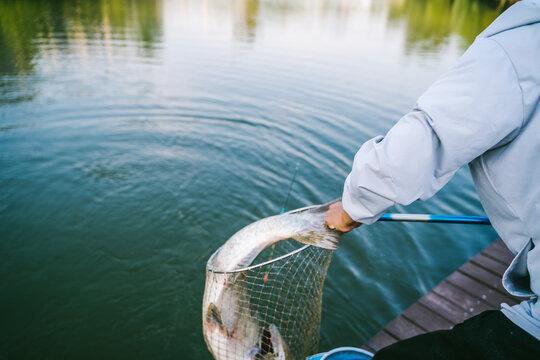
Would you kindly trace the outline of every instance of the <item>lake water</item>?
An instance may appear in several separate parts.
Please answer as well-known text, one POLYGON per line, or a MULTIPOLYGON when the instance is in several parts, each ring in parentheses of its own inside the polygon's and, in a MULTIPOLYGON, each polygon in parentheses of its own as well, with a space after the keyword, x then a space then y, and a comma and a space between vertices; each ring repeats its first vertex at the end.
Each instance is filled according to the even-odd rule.
MULTIPOLYGON (((276 0, 199 1, 91 0, 67 1, 0 0, 0 353, 0 358, 68 359, 210 359, 202 336, 201 311, 206 259, 236 230, 257 219, 280 212, 297 163, 300 167, 286 209, 326 202, 339 197, 354 155, 363 142, 386 131, 413 106, 419 95, 454 63, 481 30, 497 16, 499 1, 449 0, 298 1, 276 0)), ((491 228, 469 225, 382 223, 359 228, 345 237, 330 266, 323 301, 321 350, 347 345, 361 345, 390 320, 497 236, 491 228)), ((483 215, 469 172, 465 168, 433 199, 390 210, 400 212, 483 215)))

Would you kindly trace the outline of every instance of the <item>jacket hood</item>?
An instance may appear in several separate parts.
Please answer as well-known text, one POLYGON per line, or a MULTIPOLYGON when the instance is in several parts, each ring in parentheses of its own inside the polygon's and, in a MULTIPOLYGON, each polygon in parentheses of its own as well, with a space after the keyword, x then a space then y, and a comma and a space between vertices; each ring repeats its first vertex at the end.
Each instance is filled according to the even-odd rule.
POLYGON ((513 5, 491 23, 478 37, 489 37, 501 32, 518 27, 540 22, 540 0, 522 0, 513 5))

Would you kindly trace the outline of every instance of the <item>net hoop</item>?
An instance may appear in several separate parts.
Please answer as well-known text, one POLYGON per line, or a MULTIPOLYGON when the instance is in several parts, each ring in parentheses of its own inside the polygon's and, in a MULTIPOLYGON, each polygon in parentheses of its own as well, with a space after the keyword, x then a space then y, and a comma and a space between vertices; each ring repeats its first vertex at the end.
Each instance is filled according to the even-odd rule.
MULTIPOLYGON (((313 245, 305 245, 288 253, 275 258, 255 265, 251 265, 237 269, 233 270, 225 271, 214 269, 211 264, 215 256, 220 252, 222 247, 218 248, 211 256, 208 260, 206 266, 207 270, 213 273, 218 274, 229 274, 238 273, 259 268, 260 267, 265 266, 284 259, 303 251, 313 245)), ((316 207, 319 205, 314 205, 296 209, 286 212, 286 214, 290 214, 299 213, 316 207)))

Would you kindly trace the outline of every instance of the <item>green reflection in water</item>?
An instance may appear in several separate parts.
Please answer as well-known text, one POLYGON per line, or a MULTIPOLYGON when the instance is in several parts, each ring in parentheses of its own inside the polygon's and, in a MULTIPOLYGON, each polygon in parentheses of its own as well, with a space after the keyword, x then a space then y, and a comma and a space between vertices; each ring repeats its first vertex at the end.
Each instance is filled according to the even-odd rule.
POLYGON ((405 21, 407 29, 406 36, 406 53, 415 53, 419 51, 430 51, 437 50, 449 40, 452 35, 459 35, 459 39, 463 48, 467 47, 474 41, 475 37, 485 29, 499 14, 507 8, 510 2, 502 0, 406 0, 390 1, 389 18, 393 23, 405 21))
POLYGON ((253 42, 255 38, 258 21, 260 6, 260 0, 243 0, 237 4, 235 17, 236 19, 234 29, 235 38, 241 41, 253 42))
MULTIPOLYGON (((72 42, 101 39, 105 41, 116 40, 132 40, 140 42, 139 55, 152 57, 155 44, 161 40, 162 30, 162 0, 98 0, 94 1, 76 0, 53 0, 36 2, 31 0, 0 0, 0 74, 25 74, 32 73, 40 46, 57 46, 58 41, 72 42)), ((459 35, 463 46, 468 46, 474 39, 509 3, 505 0, 390 0, 387 11, 391 26, 406 26, 407 53, 425 50, 435 50, 447 42, 451 35, 459 35)), ((262 8, 271 13, 276 13, 285 17, 292 12, 305 10, 306 3, 294 2, 266 2, 258 0, 243 0, 235 2, 235 38, 244 41, 254 41, 262 8)), ((322 13, 353 8, 354 2, 344 2, 352 6, 344 6, 343 2, 324 1, 320 6, 322 13)), ((380 11, 381 2, 375 1, 372 6, 372 11, 380 11)))
POLYGON ((33 99, 36 91, 35 86, 27 86, 39 79, 39 72, 34 69, 41 56, 48 56, 52 53, 80 51, 85 52, 90 45, 90 40, 103 42, 98 46, 103 47, 107 56, 113 55, 118 45, 113 41, 133 41, 137 43, 136 50, 139 56, 153 57, 155 45, 161 38, 162 30, 162 8, 160 0, 99 0, 95 1, 75 0, 56 0, 44 1, 22 0, 0 0, 0 103, 26 101, 33 99))
POLYGON ((152 50, 156 42, 160 40, 162 32, 162 8, 160 0, 100 0, 94 1, 74 0, 41 1, 23 0, 5 0, 0 2, 0 74, 26 74, 33 71, 35 64, 35 59, 39 52, 41 46, 59 46, 58 42, 64 41, 68 43, 77 41, 83 43, 88 40, 129 40, 141 42, 141 46, 145 51, 139 55, 152 56, 152 50))
MULTIPOLYGON (((461 45, 464 49, 469 46, 477 35, 484 29, 503 11, 518 0, 391 0, 387 1, 377 0, 371 4, 371 12, 376 13, 382 11, 387 12, 390 26, 405 26, 407 30, 406 39, 406 54, 416 54, 423 51, 436 51, 446 44, 453 35, 457 35, 461 45)), ((353 1, 337 1, 327 0, 316 4, 294 1, 280 1, 236 0, 235 5, 235 36, 237 40, 253 42, 255 37, 261 11, 286 18, 295 14, 305 12, 307 7, 317 7, 320 15, 334 13, 338 13, 342 16, 346 16, 350 12, 356 10, 359 4, 353 1)))

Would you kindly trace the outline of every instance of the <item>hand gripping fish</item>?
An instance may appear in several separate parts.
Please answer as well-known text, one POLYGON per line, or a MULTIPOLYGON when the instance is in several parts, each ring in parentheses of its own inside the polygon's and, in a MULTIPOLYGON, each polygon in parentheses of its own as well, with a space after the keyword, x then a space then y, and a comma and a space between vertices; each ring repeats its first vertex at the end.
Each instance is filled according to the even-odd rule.
POLYGON ((233 235, 208 261, 207 268, 213 271, 207 272, 205 295, 203 302, 203 333, 209 349, 217 360, 271 360, 292 360, 289 348, 276 325, 260 326, 246 308, 248 297, 243 286, 233 286, 237 282, 241 282, 244 273, 235 271, 249 266, 263 250, 280 241, 292 238, 300 242, 336 251, 340 244, 341 232, 329 229, 325 223, 326 210, 334 201, 327 204, 311 207, 261 219, 245 227, 233 235))

